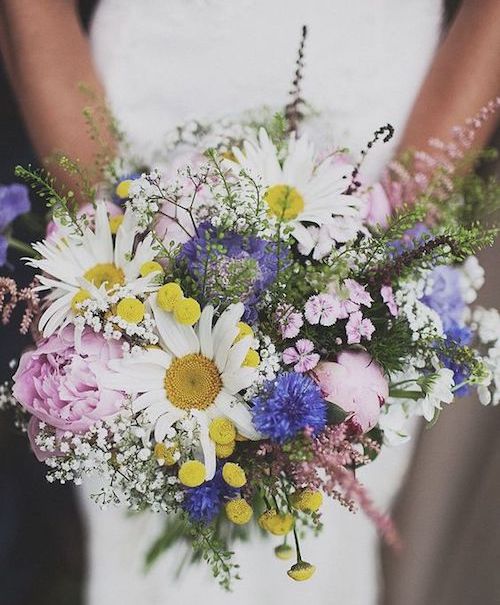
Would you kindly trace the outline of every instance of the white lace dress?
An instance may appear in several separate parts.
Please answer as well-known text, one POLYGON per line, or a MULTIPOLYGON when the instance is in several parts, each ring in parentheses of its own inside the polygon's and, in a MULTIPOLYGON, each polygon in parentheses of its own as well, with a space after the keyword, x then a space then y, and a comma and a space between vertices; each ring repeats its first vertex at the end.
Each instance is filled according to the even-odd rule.
MULTIPOLYGON (((267 104, 278 107, 286 104, 302 25, 308 25, 304 95, 315 108, 329 113, 329 131, 322 133, 357 152, 379 125, 391 122, 400 133, 438 41, 441 17, 441 0, 129 0, 101 0, 91 28, 92 49, 112 107, 135 152, 147 162, 172 128, 193 118, 210 120, 267 104)), ((243 578, 235 587, 235 593, 224 595, 203 565, 187 570, 175 581, 175 571, 186 550, 181 546, 168 553, 147 576, 143 574, 143 555, 163 524, 160 515, 145 514, 132 519, 120 510, 101 511, 87 498, 93 487, 87 484, 80 492, 88 533, 87 605, 147 605, 197 603, 273 604, 278 598, 289 605, 302 604, 309 596, 317 604, 371 605, 377 601, 378 543, 374 529, 361 514, 353 515, 332 502, 325 506, 325 529, 320 537, 306 540, 303 554, 319 568, 313 580, 303 584, 292 583, 285 574, 288 565, 273 558, 273 541, 257 539, 237 547, 243 578)), ((383 453, 375 463, 359 473, 381 507, 388 508, 405 470, 411 447, 403 446, 383 453)), ((368 166, 374 178, 392 152, 397 139, 374 153, 368 166)))

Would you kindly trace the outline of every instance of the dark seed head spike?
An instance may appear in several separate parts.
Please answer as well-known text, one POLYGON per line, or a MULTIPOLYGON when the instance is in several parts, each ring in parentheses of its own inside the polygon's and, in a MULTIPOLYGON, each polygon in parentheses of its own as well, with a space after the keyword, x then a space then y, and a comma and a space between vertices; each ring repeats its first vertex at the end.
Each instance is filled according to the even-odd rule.
POLYGON ((304 102, 304 100, 301 95, 301 84, 303 79, 304 59, 304 50, 307 33, 307 26, 303 25, 301 39, 299 46, 298 54, 292 87, 289 93, 292 100, 285 106, 285 116, 288 123, 288 133, 295 132, 297 131, 300 123, 304 116, 301 107, 304 102))

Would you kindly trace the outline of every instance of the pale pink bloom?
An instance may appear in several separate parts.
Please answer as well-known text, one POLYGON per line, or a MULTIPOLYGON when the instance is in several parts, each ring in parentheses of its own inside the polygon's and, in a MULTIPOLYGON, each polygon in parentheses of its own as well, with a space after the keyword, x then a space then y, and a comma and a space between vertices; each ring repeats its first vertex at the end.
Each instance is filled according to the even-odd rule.
POLYGON ((289 338, 294 338, 299 334, 300 330, 304 323, 302 314, 291 306, 278 308, 277 317, 278 323, 281 334, 284 339, 289 338))
POLYGON ((393 290, 390 285, 383 285, 380 290, 381 296, 383 300, 386 304, 391 314, 395 317, 398 315, 398 308, 395 299, 393 290))
POLYGON ((327 326, 333 325, 338 320, 338 302, 331 294, 319 294, 309 298, 305 305, 305 317, 310 324, 319 324, 327 326))
POLYGON ((370 294, 366 291, 365 287, 356 281, 352 279, 347 279, 343 282, 348 291, 350 300, 356 303, 371 307, 373 300, 370 294))
POLYGON ((352 414, 350 420, 359 431, 364 432, 368 431, 377 424, 381 407, 389 393, 388 383, 381 368, 371 357, 368 353, 361 351, 344 351, 338 355, 336 362, 320 362, 313 372, 313 376, 320 387, 326 400, 337 405, 347 412, 352 414))
POLYGON ((109 360, 121 357, 121 344, 112 340, 106 340, 99 334, 90 329, 85 329, 79 342, 75 342, 75 329, 69 326, 40 343, 36 349, 27 352, 22 355, 14 378, 13 395, 26 411, 53 428, 74 433, 84 433, 95 423, 118 413, 125 405, 125 397, 121 392, 101 386, 101 376, 107 369, 107 364, 109 360))
POLYGON ((346 325, 347 340, 348 344, 355 344, 360 343, 363 337, 370 341, 375 328, 370 319, 363 319, 361 311, 356 312, 351 314, 346 325))
MULTIPOLYGON (((68 229, 57 222, 53 220, 50 220, 47 225, 46 232, 47 239, 51 239, 53 241, 59 239, 67 234, 68 229)), ((77 217, 82 217, 84 214, 89 220, 91 226, 93 226, 93 219, 95 215, 96 207, 91 203, 87 203, 80 207, 77 213, 77 217)), ((105 203, 108 214, 111 217, 122 215, 123 211, 119 206, 111 202, 107 201, 105 203)))
POLYGON ((309 339, 299 339, 296 343, 294 347, 287 348, 283 353, 283 361, 287 364, 294 365, 294 371, 300 373, 306 372, 311 370, 318 364, 320 357, 318 353, 313 353, 314 349, 314 344, 309 339))
POLYGON ((379 183, 376 183, 367 190, 365 195, 367 203, 364 209, 364 223, 373 226, 378 225, 382 227, 386 227, 388 223, 388 219, 392 211, 391 202, 383 186, 379 183))
POLYGON ((348 299, 338 299, 338 319, 345 319, 349 317, 349 315, 359 310, 360 306, 356 303, 348 299))

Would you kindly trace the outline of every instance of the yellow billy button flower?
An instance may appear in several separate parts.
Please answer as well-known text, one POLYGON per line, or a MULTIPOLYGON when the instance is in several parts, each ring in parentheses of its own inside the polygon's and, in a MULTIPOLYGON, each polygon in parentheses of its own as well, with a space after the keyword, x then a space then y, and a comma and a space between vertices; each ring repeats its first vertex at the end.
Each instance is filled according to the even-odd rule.
POLYGON ((274 552, 276 557, 282 560, 289 560, 293 555, 294 554, 294 550, 290 545, 286 544, 282 544, 276 547, 275 546, 274 552))
POLYGON ((306 512, 317 512, 323 503, 323 496, 320 491, 311 489, 304 489, 296 491, 291 497, 291 503, 294 508, 306 512))
POLYGON ((160 263, 159 263, 155 261, 150 261, 143 263, 140 268, 140 274, 143 278, 150 274, 154 272, 159 272, 163 273, 163 268, 160 263))
POLYGON ((175 303, 183 298, 183 292, 181 288, 176 282, 171 282, 164 285, 158 290, 157 295, 157 302, 160 307, 164 310, 169 312, 173 311, 175 303))
POLYGON ((218 417, 211 421, 209 428, 209 435, 214 442, 219 445, 228 445, 235 441, 236 435, 236 430, 234 424, 229 419, 222 417, 218 417))
POLYGON ((244 360, 242 365, 245 366, 253 368, 257 368, 260 362, 260 357, 258 353, 258 352, 253 349, 249 349, 244 360))
POLYGON ((121 181, 116 187, 115 192, 118 197, 122 199, 125 199, 129 197, 130 191, 130 187, 132 183, 132 179, 128 179, 121 181))
POLYGON ((136 298, 128 297, 121 300, 118 304, 116 310, 117 315, 126 322, 134 324, 140 323, 144 319, 145 307, 143 303, 136 298))
POLYGON ((253 510, 251 506, 245 500, 241 498, 236 498, 238 499, 231 500, 226 504, 225 509, 227 518, 233 523, 237 525, 243 525, 249 522, 253 515, 253 510))
POLYGON ((184 298, 175 302, 173 308, 174 318, 180 323, 184 325, 193 325, 197 322, 201 315, 201 309, 199 304, 194 298, 184 298))
POLYGON ((167 466, 172 466, 176 463, 176 459, 175 455, 178 449, 174 447, 167 447, 164 443, 160 442, 155 444, 154 451, 154 455, 157 460, 161 462, 167 466))
POLYGON ((236 442, 234 441, 226 445, 216 444, 215 447, 216 457, 220 459, 225 459, 232 455, 235 449, 236 442))
POLYGON ((113 235, 117 235, 116 234, 119 228, 122 224, 124 219, 124 215, 115 215, 117 216, 110 217, 109 220, 109 224, 110 230, 113 235))
POLYGON ((244 486, 247 481, 245 472, 237 463, 228 462, 224 464, 222 471, 222 476, 225 482, 231 487, 236 488, 240 488, 244 486))
POLYGON ((82 302, 91 298, 90 293, 85 289, 79 289, 73 297, 71 301, 71 308, 76 315, 82 312, 79 306, 82 302))
POLYGON ((254 334, 253 330, 249 325, 244 322, 239 321, 237 325, 239 332, 235 340, 235 342, 237 342, 250 335, 253 339, 254 334))
POLYGON ((314 574, 316 570, 315 566, 305 561, 299 561, 291 567, 287 572, 289 577, 296 581, 304 581, 310 579, 314 574))
POLYGON ((206 475, 206 469, 204 464, 196 460, 191 460, 183 463, 181 466, 178 473, 178 478, 182 484, 188 487, 198 487, 205 481, 206 475))
POLYGON ((259 518, 259 525, 270 533, 277 536, 282 536, 288 534, 292 529, 294 525, 294 518, 290 513, 280 514, 276 510, 272 509, 262 514, 259 518))

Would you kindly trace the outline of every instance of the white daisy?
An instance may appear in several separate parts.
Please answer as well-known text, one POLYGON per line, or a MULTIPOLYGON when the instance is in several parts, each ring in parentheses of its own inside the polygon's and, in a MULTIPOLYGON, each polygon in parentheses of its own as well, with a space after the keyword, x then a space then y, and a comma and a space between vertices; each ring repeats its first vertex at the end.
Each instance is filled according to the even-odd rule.
POLYGON ((49 239, 33 244, 33 248, 38 252, 41 258, 28 260, 28 264, 44 273, 38 276, 41 286, 37 289, 49 291, 47 299, 50 303, 40 319, 39 328, 45 337, 50 336, 57 328, 70 322, 78 311, 77 304, 87 298, 94 298, 101 302, 105 301, 108 294, 117 288, 124 285, 131 294, 147 291, 155 274, 150 274, 145 277, 140 277, 140 270, 143 264, 154 259, 157 253, 154 248, 152 234, 148 235, 134 247, 136 236, 140 231, 134 213, 128 208, 124 215, 122 223, 118 226, 114 243, 105 203, 99 202, 96 208, 94 229, 83 227, 81 235, 66 236, 63 240, 55 241, 49 239))
POLYGON ((264 128, 259 130, 258 141, 244 141, 242 150, 236 147, 232 150, 236 160, 224 160, 226 166, 235 174, 239 174, 242 169, 260 181, 265 188, 264 198, 268 205, 270 214, 295 228, 293 235, 301 244, 304 237, 304 231, 300 227, 302 222, 310 222, 319 226, 331 222, 333 217, 357 217, 361 226, 360 199, 344 193, 348 186, 353 166, 343 162, 336 163, 329 157, 318 163, 313 143, 305 136, 297 138, 292 134, 288 143, 286 157, 281 162, 278 151, 270 139, 264 128))
POLYGON ((230 420, 242 436, 251 439, 258 439, 259 435, 253 426, 249 407, 236 395, 253 383, 256 376, 255 369, 243 365, 251 343, 251 336, 236 340, 239 330, 237 325, 245 309, 242 303, 230 305, 212 327, 214 310, 212 306, 204 307, 196 328, 178 322, 172 314, 161 309, 156 303, 156 294, 149 298, 159 333, 161 348, 148 349, 130 357, 110 361, 109 367, 113 372, 102 377, 104 383, 134 396, 141 394, 133 400, 132 407, 134 413, 142 412, 146 421, 154 432, 154 441, 162 443, 173 424, 181 420, 190 419, 195 422, 200 446, 198 453, 203 455, 207 479, 213 478, 216 467, 215 444, 209 436, 209 427, 211 420, 222 417, 230 420))

